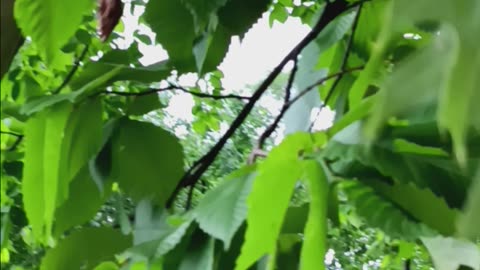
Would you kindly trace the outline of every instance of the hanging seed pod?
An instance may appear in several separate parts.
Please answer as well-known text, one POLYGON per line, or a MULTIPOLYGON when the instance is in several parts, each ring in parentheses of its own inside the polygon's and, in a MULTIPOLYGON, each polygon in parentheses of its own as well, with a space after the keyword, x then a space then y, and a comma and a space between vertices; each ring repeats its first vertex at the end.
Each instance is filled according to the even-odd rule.
POLYGON ((99 24, 99 32, 101 40, 104 42, 106 41, 119 21, 123 13, 123 5, 121 0, 99 0, 98 18, 99 24))

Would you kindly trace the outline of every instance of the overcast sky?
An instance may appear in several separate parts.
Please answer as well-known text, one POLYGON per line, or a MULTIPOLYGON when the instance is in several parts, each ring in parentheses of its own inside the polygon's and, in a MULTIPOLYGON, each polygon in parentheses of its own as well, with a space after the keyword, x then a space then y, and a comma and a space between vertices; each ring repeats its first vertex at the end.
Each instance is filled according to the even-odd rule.
MULTIPOLYGON (((238 37, 233 37, 227 54, 219 69, 223 71, 224 77, 222 84, 227 91, 239 91, 244 90, 245 86, 259 83, 309 31, 309 27, 301 23, 299 19, 291 18, 282 24, 276 22, 270 28, 267 12, 248 32, 241 42, 238 37)), ((130 8, 128 3, 125 7, 124 24, 125 48, 133 41, 133 31, 138 30, 154 39, 154 34, 147 28, 138 25, 138 18, 143 12, 143 7, 137 6, 133 15, 129 13, 130 8)), ((191 111, 194 102, 190 94, 178 93, 172 99, 167 109, 167 113, 190 122, 193 118, 191 111)), ((139 48, 143 55, 140 63, 147 65, 166 59, 168 55, 159 44, 155 46, 140 44, 139 48)), ((271 97, 262 99, 262 106, 269 108, 272 112, 276 112, 281 105, 281 101, 276 101, 271 97)), ((197 77, 191 75, 181 76, 180 85, 193 85, 197 77)), ((319 122, 321 128, 330 123, 333 116, 330 112, 325 115, 320 118, 328 121, 319 122)))

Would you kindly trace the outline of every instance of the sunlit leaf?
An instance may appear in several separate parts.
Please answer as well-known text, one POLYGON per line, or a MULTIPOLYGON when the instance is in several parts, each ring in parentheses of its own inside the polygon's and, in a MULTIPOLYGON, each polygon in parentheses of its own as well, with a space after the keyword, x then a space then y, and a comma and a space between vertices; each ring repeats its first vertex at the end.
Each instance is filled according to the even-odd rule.
POLYGON ((310 135, 302 133, 290 135, 277 147, 272 150, 266 160, 258 166, 258 174, 254 181, 252 190, 247 200, 248 207, 247 222, 247 230, 245 236, 245 241, 242 247, 241 255, 237 260, 236 269, 246 269, 263 256, 271 252, 275 249, 276 241, 281 228, 295 184, 301 176, 303 170, 298 156, 300 151, 312 147, 312 143, 310 135), (273 186, 276 192, 271 192, 273 186))
POLYGON ((304 161, 305 171, 305 176, 308 186, 310 198, 310 207, 309 214, 304 233, 304 239, 301 252, 301 256, 300 269, 310 270, 319 269, 325 269, 324 262, 324 258, 327 248, 326 238, 327 230, 327 213, 328 191, 328 183, 323 167, 316 161, 312 160, 304 161))
POLYGON ((73 2, 67 2, 60 0, 37 1, 33 0, 20 0, 15 2, 15 16, 17 23, 25 36, 31 36, 33 40, 39 47, 46 57, 49 62, 53 62, 61 54, 60 49, 68 40, 68 39, 74 35, 82 20, 82 16, 89 12, 93 7, 93 1, 81 0, 73 2))

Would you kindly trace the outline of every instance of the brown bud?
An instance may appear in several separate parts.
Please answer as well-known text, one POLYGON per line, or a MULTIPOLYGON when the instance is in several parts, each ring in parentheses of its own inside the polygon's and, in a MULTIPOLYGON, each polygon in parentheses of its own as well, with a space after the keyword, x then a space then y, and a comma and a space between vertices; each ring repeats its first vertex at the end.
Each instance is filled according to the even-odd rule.
POLYGON ((121 0, 99 0, 98 18, 99 24, 99 33, 102 41, 105 42, 115 27, 118 23, 123 13, 123 5, 121 0))

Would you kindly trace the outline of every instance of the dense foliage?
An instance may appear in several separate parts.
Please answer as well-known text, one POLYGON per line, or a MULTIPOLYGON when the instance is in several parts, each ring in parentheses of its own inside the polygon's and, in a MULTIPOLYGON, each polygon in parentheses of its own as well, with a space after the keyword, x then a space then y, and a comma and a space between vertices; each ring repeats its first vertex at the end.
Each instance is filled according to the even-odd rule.
POLYGON ((306 270, 329 269, 480 269, 480 105, 480 2, 476 0, 325 0, 307 1, 277 0, 135 0, 121 5, 119 1, 1 0, 1 268, 54 270, 75 269, 202 269, 299 269, 306 270), (259 84, 251 87, 248 96, 222 87, 223 72, 218 69, 234 36, 242 38, 266 11, 271 23, 298 17, 311 30, 259 84), (179 94, 193 95, 193 121, 177 119, 168 113, 169 102, 179 94), (132 41, 124 37, 119 15, 141 9, 139 25, 152 30, 154 38, 136 30, 132 41), (333 126, 321 131, 312 129, 311 110, 328 108, 336 111, 333 126), (142 66, 140 46, 160 45, 168 52, 168 60, 142 66), (268 94, 282 104, 275 112, 257 103, 268 94), (182 86, 182 76, 187 74, 197 79, 194 85, 182 86), (278 145, 271 138, 282 138, 279 127, 283 125, 286 135, 278 145))

